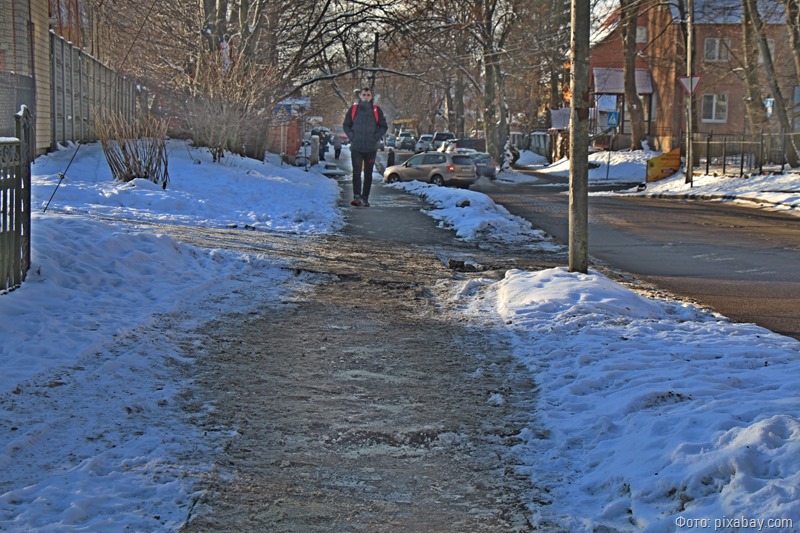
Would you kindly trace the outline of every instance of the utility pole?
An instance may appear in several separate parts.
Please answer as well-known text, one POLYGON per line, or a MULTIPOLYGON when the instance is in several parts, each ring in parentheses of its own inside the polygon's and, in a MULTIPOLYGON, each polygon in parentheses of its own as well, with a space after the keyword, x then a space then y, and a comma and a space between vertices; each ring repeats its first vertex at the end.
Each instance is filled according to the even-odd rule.
POLYGON ((570 161, 569 230, 569 271, 588 273, 588 177, 589 119, 590 98, 589 91, 589 48, 590 0, 572 0, 571 15, 570 89, 571 97, 569 139, 570 161))
POLYGON ((374 35, 373 52, 372 65, 373 69, 370 75, 370 83, 369 85, 373 92, 375 91, 376 75, 377 70, 376 70, 378 59, 380 36, 379 32, 375 32, 374 35))
MULTIPOLYGON (((694 86, 688 91, 687 110, 687 128, 685 178, 685 183, 689 184, 693 186, 693 92, 694 86)), ((687 59, 687 76, 689 83, 693 85, 693 20, 694 4, 693 0, 687 0, 687 43, 686 47, 687 59)))

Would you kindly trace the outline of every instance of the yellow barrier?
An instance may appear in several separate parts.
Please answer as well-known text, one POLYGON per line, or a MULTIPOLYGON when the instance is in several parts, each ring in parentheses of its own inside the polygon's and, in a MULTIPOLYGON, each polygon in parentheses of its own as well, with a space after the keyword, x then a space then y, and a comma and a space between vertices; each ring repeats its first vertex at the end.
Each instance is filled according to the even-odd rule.
POLYGON ((646 182, 654 182, 671 176, 681 168, 680 148, 675 149, 648 160, 647 165, 646 182))

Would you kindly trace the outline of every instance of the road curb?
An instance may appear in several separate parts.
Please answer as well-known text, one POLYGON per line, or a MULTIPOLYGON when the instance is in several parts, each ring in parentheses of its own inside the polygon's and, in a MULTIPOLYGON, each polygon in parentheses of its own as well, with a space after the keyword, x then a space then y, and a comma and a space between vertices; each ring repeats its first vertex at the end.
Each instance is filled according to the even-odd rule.
POLYGON ((733 194, 718 194, 686 193, 675 194, 667 193, 649 193, 641 194, 638 195, 651 198, 664 199, 708 200, 727 201, 736 200, 741 201, 745 201, 758 204, 764 204, 776 207, 800 208, 800 201, 792 203, 780 202, 772 202, 763 198, 757 198, 733 194))

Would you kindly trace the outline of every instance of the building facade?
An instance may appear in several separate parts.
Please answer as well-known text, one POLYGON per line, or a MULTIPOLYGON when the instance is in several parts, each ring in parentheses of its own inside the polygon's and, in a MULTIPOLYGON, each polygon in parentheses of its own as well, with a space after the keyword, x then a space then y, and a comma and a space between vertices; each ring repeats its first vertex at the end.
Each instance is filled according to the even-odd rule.
MULTIPOLYGON (((702 135, 740 135, 752 132, 745 107, 746 92, 741 2, 732 0, 695 0, 694 26, 693 75, 699 79, 693 95, 693 131, 702 135)), ((680 24, 681 17, 674 4, 651 2, 643 6, 637 24, 637 47, 636 70, 637 89, 645 108, 647 138, 653 150, 667 151, 680 146, 687 123, 687 101, 690 93, 681 81, 687 74, 685 27, 680 24)), ((616 149, 629 146, 630 124, 627 120, 622 82, 623 50, 618 12, 606 21, 593 40, 590 62, 592 88, 596 105, 596 130, 603 129, 609 111, 615 110, 620 116, 616 149)), ((782 95, 791 113, 796 105, 797 78, 782 12, 778 2, 770 2, 762 13, 770 50, 782 95)), ((764 69, 760 66, 761 96, 768 111, 774 102, 766 82, 764 69)), ((764 128, 779 132, 780 126, 773 112, 764 128)))

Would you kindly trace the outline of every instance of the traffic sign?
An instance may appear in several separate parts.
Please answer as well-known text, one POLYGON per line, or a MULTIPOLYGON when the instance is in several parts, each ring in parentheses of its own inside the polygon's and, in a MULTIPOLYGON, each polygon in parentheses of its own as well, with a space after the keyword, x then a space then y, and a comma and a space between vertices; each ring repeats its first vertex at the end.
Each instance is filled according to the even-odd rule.
POLYGON ((608 113, 607 124, 608 127, 618 127, 619 123, 619 112, 613 111, 615 112, 610 112, 608 113))
POLYGON ((702 77, 700 76, 695 76, 691 77, 685 76, 679 76, 678 80, 684 88, 689 94, 694 94, 695 91, 702 77))

